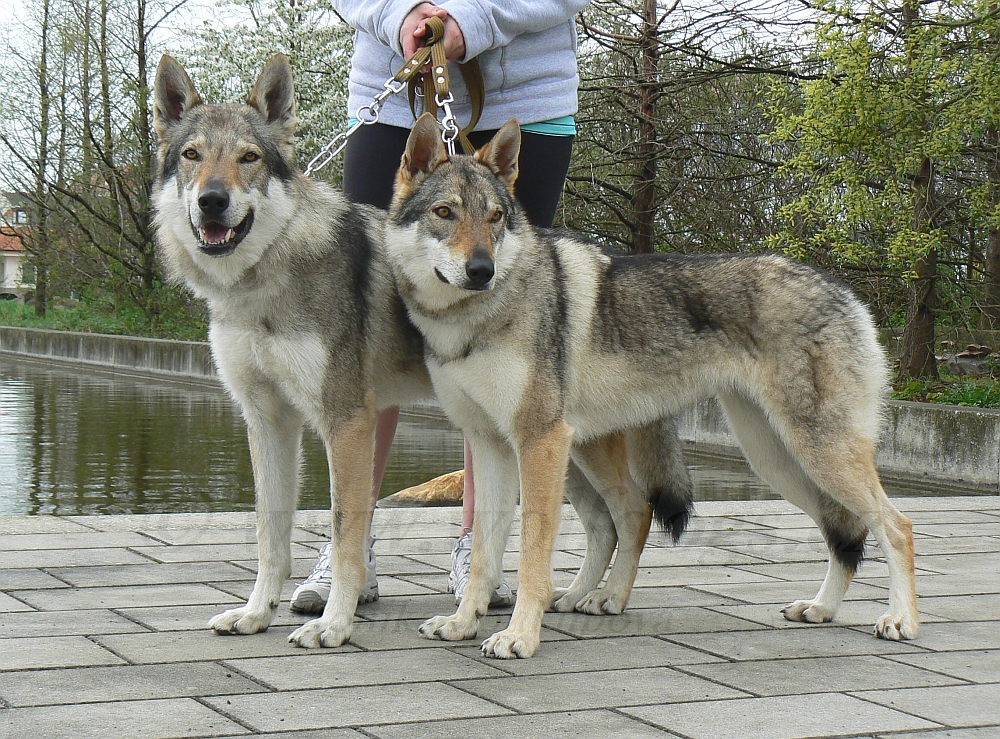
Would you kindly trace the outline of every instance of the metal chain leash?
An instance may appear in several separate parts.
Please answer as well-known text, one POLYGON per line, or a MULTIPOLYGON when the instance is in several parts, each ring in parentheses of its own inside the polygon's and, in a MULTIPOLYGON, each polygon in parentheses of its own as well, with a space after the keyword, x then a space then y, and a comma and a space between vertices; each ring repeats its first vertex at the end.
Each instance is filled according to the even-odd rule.
POLYGON ((349 137, 363 126, 379 122, 381 108, 389 97, 406 89, 406 84, 398 81, 393 77, 385 82, 383 91, 374 97, 372 103, 361 107, 357 110, 355 115, 356 121, 345 131, 339 133, 324 146, 320 151, 308 164, 304 172, 304 176, 309 176, 328 164, 346 147, 349 137))

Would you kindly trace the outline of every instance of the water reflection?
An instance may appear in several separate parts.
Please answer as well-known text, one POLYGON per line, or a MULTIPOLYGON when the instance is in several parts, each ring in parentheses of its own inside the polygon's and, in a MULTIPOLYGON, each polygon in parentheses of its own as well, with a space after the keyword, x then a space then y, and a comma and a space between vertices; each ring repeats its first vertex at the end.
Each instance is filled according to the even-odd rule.
MULTIPOLYGON (((0 356, 0 514, 93 514, 239 511, 253 509, 252 473, 243 422, 229 397, 215 384, 175 382, 0 356)), ((437 415, 402 413, 382 490, 384 495, 461 467, 462 435, 437 415)), ((697 500, 747 500, 779 497, 743 464, 688 455, 697 500)), ((304 441, 303 482, 299 508, 327 508, 329 504, 328 474, 324 451, 316 436, 308 430, 304 441)), ((934 494, 932 490, 914 488, 904 491, 911 494, 934 494)))
MULTIPOLYGON (((220 388, 205 384, 170 382, 126 375, 76 370, 71 367, 0 357, 0 515, 190 512, 253 510, 252 472, 243 424, 237 410, 220 388)), ((392 492, 461 466, 462 436, 443 420, 403 413, 382 491, 392 492)), ((304 444, 303 481, 300 508, 329 507, 328 472, 322 447, 315 435, 308 431, 304 444)))

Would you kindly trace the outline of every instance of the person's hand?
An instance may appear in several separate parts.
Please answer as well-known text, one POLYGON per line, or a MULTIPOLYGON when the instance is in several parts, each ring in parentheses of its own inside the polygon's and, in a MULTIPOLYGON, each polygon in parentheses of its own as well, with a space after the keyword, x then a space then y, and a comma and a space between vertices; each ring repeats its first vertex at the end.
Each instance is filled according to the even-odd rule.
POLYGON ((404 59, 410 59, 417 50, 425 45, 424 37, 427 31, 426 22, 428 18, 435 16, 444 19, 447 15, 447 11, 430 3, 423 3, 413 8, 404 19, 400 31, 400 40, 404 59))
POLYGON ((457 22, 449 16, 446 10, 430 3, 422 3, 411 10, 404 20, 400 32, 400 39, 404 59, 410 59, 417 50, 425 45, 424 37, 427 31, 426 23, 428 18, 436 16, 444 20, 445 26, 444 44, 446 56, 449 61, 459 59, 465 55, 465 47, 464 36, 457 22))
POLYGON ((446 57, 449 61, 454 61, 464 57, 466 50, 465 46, 464 35, 459 25, 455 19, 449 15, 444 17, 445 25, 445 30, 444 41, 446 57))

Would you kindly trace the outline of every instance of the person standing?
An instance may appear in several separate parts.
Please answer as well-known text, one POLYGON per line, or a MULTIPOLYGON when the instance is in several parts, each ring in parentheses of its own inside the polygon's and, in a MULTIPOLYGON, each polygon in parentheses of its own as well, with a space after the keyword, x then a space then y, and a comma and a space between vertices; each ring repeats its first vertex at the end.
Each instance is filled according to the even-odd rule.
MULTIPOLYGON (((440 0, 436 3, 408 0, 332 0, 333 10, 356 31, 348 88, 348 111, 358 111, 383 90, 383 85, 424 43, 427 20, 435 15, 445 23, 444 44, 449 64, 477 58, 483 73, 485 100, 482 117, 469 138, 476 148, 485 145, 505 122, 514 117, 521 123, 522 135, 515 195, 531 225, 548 229, 553 223, 571 157, 578 103, 577 40, 574 17, 590 0, 501 0, 493 3, 476 0, 440 0)), ((344 154, 343 192, 352 201, 388 209, 397 171, 414 118, 405 95, 390 96, 381 110, 379 123, 361 127, 348 141, 344 154)), ((469 575, 475 494, 473 463, 466 443, 462 533, 453 550, 449 586, 458 603, 463 597, 469 575)), ((307 612, 322 610, 330 591, 330 545, 326 544, 312 573, 292 594, 292 609, 307 612)), ((400 409, 392 408, 378 414, 372 506, 378 497, 400 409)), ((462 75, 450 70, 452 108, 460 126, 470 119, 472 108, 462 75)), ((372 538, 367 553, 368 577, 359 602, 370 602, 379 598, 372 538)), ((491 605, 510 605, 514 598, 507 583, 501 580, 491 605)))

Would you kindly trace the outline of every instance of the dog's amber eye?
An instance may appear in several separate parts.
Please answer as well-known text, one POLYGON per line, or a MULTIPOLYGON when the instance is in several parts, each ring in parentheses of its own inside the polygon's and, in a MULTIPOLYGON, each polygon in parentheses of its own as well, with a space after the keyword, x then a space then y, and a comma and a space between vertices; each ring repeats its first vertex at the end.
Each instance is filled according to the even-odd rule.
POLYGON ((243 155, 242 160, 244 162, 251 163, 256 161, 261 158, 259 154, 253 151, 248 151, 243 155))
POLYGON ((184 150, 182 154, 183 157, 189 160, 197 160, 199 156, 196 150, 192 148, 187 148, 189 149, 184 150))
POLYGON ((447 219, 451 217, 451 211, 449 207, 445 206, 441 206, 434 209, 434 211, 439 217, 447 219))
POLYGON ((497 210, 492 217, 491 220, 492 223, 497 223, 501 221, 503 217, 503 213, 501 210, 497 210))

